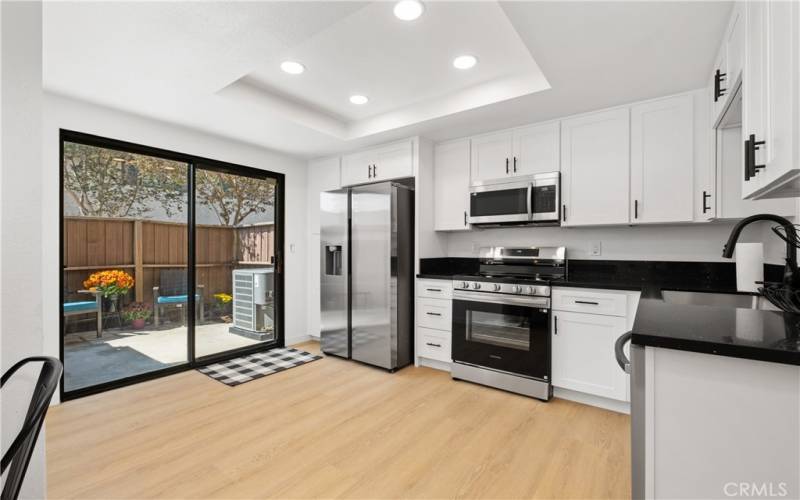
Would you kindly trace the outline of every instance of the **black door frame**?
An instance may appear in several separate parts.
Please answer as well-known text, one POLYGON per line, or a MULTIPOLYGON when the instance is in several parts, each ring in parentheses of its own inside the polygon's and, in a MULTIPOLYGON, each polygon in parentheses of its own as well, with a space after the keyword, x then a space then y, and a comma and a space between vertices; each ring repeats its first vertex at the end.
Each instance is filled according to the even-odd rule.
POLYGON ((202 357, 197 361, 195 354, 195 314, 187 314, 187 362, 151 372, 138 374, 89 387, 65 392, 63 372, 61 377, 59 393, 62 402, 154 379, 243 355, 268 349, 285 346, 284 310, 285 298, 284 260, 285 194, 285 175, 280 173, 129 142, 60 128, 59 133, 59 333, 59 358, 64 363, 64 336, 65 318, 63 314, 64 254, 64 142, 70 142, 162 158, 187 164, 188 205, 187 216, 187 281, 189 290, 187 308, 191 311, 195 311, 196 266, 195 243, 195 198, 194 179, 197 168, 217 172, 263 179, 276 179, 274 212, 275 236, 274 244, 275 260, 274 284, 275 290, 275 317, 276 339, 272 342, 266 342, 202 357))

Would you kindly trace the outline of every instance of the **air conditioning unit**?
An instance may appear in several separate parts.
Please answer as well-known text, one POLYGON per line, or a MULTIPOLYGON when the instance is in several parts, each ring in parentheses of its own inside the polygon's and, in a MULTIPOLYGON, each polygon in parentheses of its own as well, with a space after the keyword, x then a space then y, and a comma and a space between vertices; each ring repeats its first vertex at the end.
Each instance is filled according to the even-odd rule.
POLYGON ((238 269, 233 271, 233 325, 229 330, 233 333, 261 341, 275 340, 274 319, 274 268, 255 268, 253 269, 238 269))

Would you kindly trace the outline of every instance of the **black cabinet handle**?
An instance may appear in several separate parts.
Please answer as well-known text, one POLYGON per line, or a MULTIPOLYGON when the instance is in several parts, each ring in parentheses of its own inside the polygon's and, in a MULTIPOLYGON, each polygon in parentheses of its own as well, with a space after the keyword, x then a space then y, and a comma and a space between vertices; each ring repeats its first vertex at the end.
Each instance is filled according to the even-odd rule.
POLYGON ((598 305, 600 304, 599 303, 594 301, 592 301, 576 300, 574 302, 577 304, 598 305))
POLYGON ((751 155, 750 140, 746 139, 744 142, 744 180, 749 181, 752 176, 751 171, 750 162, 751 164, 751 155))
POLYGON ((505 160, 505 166, 506 172, 508 175, 509 171, 509 160, 507 157, 505 160))
POLYGON ((441 316, 441 313, 426 312, 427 315, 436 316, 441 316))
POLYGON ((441 289, 433 288, 426 288, 427 291, 435 292, 439 292, 443 291, 441 289))
POLYGON ((721 88, 721 82, 726 79, 726 73, 722 73, 718 68, 715 73, 714 84, 714 102, 717 102, 719 98, 726 94, 727 88, 721 88))
POLYGON ((430 346, 435 347, 441 348, 443 346, 440 344, 433 343, 427 342, 426 341, 426 345, 430 346))
POLYGON ((755 156, 756 150, 765 144, 765 141, 757 141, 754 134, 750 134, 748 140, 745 141, 745 179, 747 182, 751 178, 755 177, 759 170, 764 169, 767 165, 756 165, 755 160, 756 162, 755 156))
POLYGON ((517 173, 517 159, 515 155, 513 158, 513 172, 517 173))
POLYGON ((566 206, 564 203, 562 206, 562 221, 566 221, 567 217, 567 211, 566 206))
POLYGON ((467 226, 467 213, 468 212, 464 211, 464 226, 467 226))
POLYGON ((635 200, 634 205, 634 218, 637 219, 638 219, 638 200, 635 200))
POLYGON ((708 192, 704 190, 702 193, 702 209, 703 213, 707 213, 706 212, 711 209, 711 207, 706 205, 706 201, 709 199, 711 195, 707 193, 708 192))
POLYGON ((556 316, 554 316, 554 334, 557 335, 558 335, 558 317, 556 316))

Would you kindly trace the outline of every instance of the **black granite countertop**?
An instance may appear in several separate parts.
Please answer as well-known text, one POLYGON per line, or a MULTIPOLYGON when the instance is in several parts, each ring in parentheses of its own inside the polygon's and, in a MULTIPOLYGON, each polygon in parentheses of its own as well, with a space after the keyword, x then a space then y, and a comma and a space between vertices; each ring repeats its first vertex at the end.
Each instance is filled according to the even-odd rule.
POLYGON ((658 347, 787 364, 800 365, 800 315, 775 311, 767 311, 726 307, 688 305, 671 303, 653 299, 644 299, 640 301, 632 331, 632 344, 658 347))

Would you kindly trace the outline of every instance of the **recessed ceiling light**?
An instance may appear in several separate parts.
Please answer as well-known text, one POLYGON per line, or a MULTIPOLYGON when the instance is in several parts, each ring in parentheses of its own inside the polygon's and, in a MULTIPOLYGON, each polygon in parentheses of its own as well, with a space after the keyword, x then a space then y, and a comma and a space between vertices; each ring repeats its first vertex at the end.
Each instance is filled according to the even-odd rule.
POLYGON ((477 57, 470 55, 462 55, 457 57, 453 61, 453 67, 460 69, 469 69, 473 67, 477 62, 477 57))
POLYGON ((351 95, 349 99, 352 104, 361 105, 366 104, 369 100, 366 96, 362 95, 351 95))
POLYGON ((303 73, 305 70, 305 66, 299 62, 293 61, 283 61, 280 66, 283 71, 287 73, 295 75, 303 73))
POLYGON ((419 0, 401 0, 396 3, 393 11, 395 16, 400 19, 406 21, 416 20, 424 11, 424 6, 419 0))

